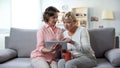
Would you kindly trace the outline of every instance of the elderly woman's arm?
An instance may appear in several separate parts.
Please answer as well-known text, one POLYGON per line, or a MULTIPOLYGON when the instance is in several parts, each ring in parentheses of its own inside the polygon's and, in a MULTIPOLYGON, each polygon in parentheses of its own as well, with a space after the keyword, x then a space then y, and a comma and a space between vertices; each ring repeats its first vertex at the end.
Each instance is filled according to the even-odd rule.
POLYGON ((81 36, 80 35, 81 40, 82 48, 83 49, 85 53, 92 53, 90 54, 94 55, 94 51, 92 49, 90 44, 90 40, 88 30, 84 27, 82 27, 81 36))

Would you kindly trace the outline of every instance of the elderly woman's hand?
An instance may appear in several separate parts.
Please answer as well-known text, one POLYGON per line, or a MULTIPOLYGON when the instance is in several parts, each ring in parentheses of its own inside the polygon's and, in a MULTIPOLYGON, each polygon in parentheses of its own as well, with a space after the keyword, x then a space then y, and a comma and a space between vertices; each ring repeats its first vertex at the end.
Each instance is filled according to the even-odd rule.
POLYGON ((51 50, 51 52, 58 51, 63 47, 61 45, 57 43, 58 44, 52 44, 54 45, 50 48, 51 50))
POLYGON ((63 41, 67 41, 65 42, 73 44, 75 43, 72 39, 68 38, 64 38, 63 41))

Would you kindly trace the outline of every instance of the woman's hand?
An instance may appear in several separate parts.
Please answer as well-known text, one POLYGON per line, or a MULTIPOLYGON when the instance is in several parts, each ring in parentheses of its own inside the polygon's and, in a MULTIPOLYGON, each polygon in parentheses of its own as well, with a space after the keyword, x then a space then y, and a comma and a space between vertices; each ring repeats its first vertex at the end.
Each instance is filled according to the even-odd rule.
POLYGON ((53 44, 50 49, 47 48, 43 48, 42 51, 44 53, 51 53, 57 51, 58 51, 63 47, 59 44, 53 44))
POLYGON ((72 39, 68 38, 64 38, 63 41, 67 41, 65 42, 73 44, 75 43, 72 39))
POLYGON ((51 50, 51 52, 58 51, 63 47, 59 44, 52 44, 54 45, 50 48, 51 50))

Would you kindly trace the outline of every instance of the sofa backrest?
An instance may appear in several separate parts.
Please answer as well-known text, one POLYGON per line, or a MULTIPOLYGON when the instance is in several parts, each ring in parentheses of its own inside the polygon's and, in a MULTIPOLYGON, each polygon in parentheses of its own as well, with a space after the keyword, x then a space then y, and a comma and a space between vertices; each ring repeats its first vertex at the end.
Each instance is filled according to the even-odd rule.
POLYGON ((104 53, 109 50, 115 47, 115 28, 104 28, 100 29, 93 29, 89 30, 90 40, 91 46, 95 52, 96 57, 101 58, 105 57, 104 56, 104 53))
POLYGON ((18 57, 30 57, 30 55, 31 51, 35 49, 36 45, 36 34, 37 30, 25 29, 11 28, 9 40, 9 45, 8 43, 7 48, 10 48, 16 50, 18 54, 18 57))
MULTIPOLYGON (((9 43, 6 42, 5 48, 6 46, 6 48, 10 48, 16 50, 18 53, 18 57, 30 57, 30 55, 31 51, 35 49, 36 45, 36 36, 37 30, 25 29, 11 28, 9 40, 9 43)), ((95 52, 96 57, 102 58, 103 56, 104 58, 104 54, 106 51, 111 49, 114 48, 114 43, 115 33, 115 29, 113 28, 104 28, 102 29, 90 29, 89 32, 90 36, 90 40, 91 46, 95 52)))

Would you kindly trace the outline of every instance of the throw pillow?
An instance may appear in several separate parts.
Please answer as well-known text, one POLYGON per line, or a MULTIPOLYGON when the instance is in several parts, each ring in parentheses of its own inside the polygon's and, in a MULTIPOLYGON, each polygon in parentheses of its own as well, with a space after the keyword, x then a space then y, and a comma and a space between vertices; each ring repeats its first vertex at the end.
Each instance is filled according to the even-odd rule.
POLYGON ((1 49, 0 52, 0 63, 2 63, 13 58, 17 56, 17 54, 15 50, 9 49, 1 49))
POLYGON ((116 49, 118 48, 110 50, 105 53, 105 56, 110 62, 113 66, 120 66, 120 49, 116 49))

